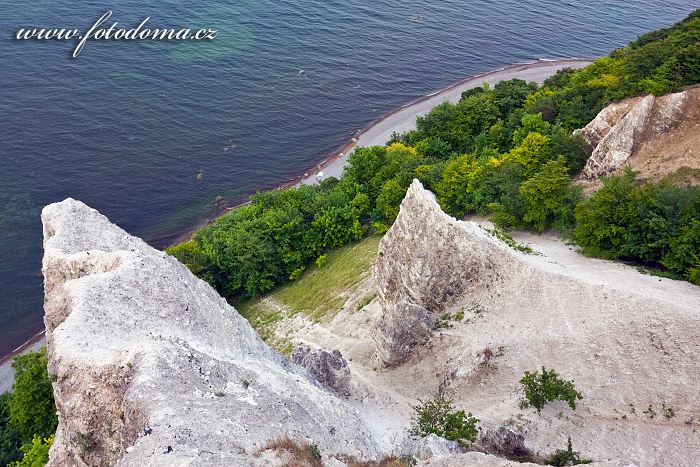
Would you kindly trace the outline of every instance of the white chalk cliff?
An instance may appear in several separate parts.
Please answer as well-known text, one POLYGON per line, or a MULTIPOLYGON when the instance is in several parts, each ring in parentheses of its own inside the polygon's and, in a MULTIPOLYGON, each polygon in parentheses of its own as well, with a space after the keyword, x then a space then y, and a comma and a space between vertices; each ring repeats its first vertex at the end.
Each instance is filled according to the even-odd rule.
POLYGON ((196 278, 179 262, 111 224, 106 217, 80 202, 69 199, 43 209, 44 238, 45 316, 49 364, 59 416, 59 425, 48 465, 110 465, 133 466, 191 465, 250 466, 256 454, 267 442, 286 436, 299 441, 316 443, 324 455, 347 454, 362 458, 374 458, 378 451, 365 426, 351 407, 313 381, 305 370, 291 363, 264 344, 245 319, 207 284, 196 278))
POLYGON ((649 95, 630 98, 610 105, 602 110, 587 126, 574 132, 584 138, 592 151, 591 156, 579 177, 589 181, 615 172, 628 165, 641 172, 643 177, 659 177, 673 172, 682 167, 696 169, 700 167, 700 87, 693 87, 680 92, 668 94, 660 97, 649 95))
MULTIPOLYGON (((438 389, 453 397, 457 406, 475 413, 482 421, 482 445, 492 444, 493 434, 504 427, 524 435, 523 446, 543 458, 571 435, 575 449, 597 462, 608 461, 610 465, 665 466, 692 465, 700 456, 698 385, 700 381, 700 288, 691 284, 643 275, 630 266, 583 257, 557 239, 533 235, 519 236, 538 252, 529 255, 509 247, 486 233, 477 223, 453 219, 441 210, 433 194, 414 181, 401 205, 399 216, 380 244, 374 280, 379 295, 375 336, 377 357, 387 367, 381 372, 387 391, 398 390, 404 399, 422 398, 438 389), (543 366, 557 370, 566 379, 573 379, 584 396, 574 412, 561 402, 546 406, 541 415, 517 408, 522 392, 517 383, 523 374, 543 366), (463 319, 448 318, 448 325, 424 336, 418 323, 459 313, 463 319)), ((471 465, 463 455, 429 465, 471 465)), ((489 452, 501 454, 503 447, 491 448, 489 452)))
POLYGON ((374 275, 380 304, 385 309, 374 334, 379 361, 388 367, 407 361, 415 346, 427 343, 434 325, 434 319, 468 295, 473 300, 486 291, 499 287, 504 279, 518 271, 520 263, 505 246, 495 240, 477 224, 458 221, 442 211, 433 194, 424 189, 418 181, 414 181, 403 200, 399 216, 381 241, 374 275))

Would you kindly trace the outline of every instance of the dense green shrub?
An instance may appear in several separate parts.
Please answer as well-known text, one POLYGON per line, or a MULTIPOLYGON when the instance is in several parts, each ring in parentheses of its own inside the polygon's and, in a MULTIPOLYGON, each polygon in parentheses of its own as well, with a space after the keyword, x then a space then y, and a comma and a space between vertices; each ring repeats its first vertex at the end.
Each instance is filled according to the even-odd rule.
POLYGON ((697 272, 700 267, 700 189, 692 186, 678 186, 665 182, 637 185, 633 171, 627 171, 626 175, 606 177, 602 188, 591 197, 577 206, 575 237, 584 254, 611 259, 621 259, 640 262, 646 265, 663 267, 697 283, 697 272))
POLYGON ((19 433, 23 444, 31 442, 35 435, 45 439, 54 433, 57 425, 57 418, 52 386, 47 369, 47 362, 46 349, 42 348, 39 352, 29 353, 14 358, 12 366, 15 371, 15 379, 12 394, 7 404, 9 416, 9 422, 19 433))
POLYGON ((303 187, 289 190, 260 193, 251 197, 251 204, 223 216, 214 224, 197 232, 191 242, 166 250, 188 265, 194 271, 217 287, 223 294, 231 296, 255 296, 270 290, 278 284, 298 275, 310 261, 318 257, 324 250, 342 245, 362 237, 364 233, 362 223, 370 208, 368 197, 356 185, 348 183, 336 183, 313 187, 303 187))
POLYGON ((426 117, 418 117, 416 130, 408 134, 407 140, 411 145, 428 138, 439 138, 450 145, 453 151, 459 153, 470 152, 474 150, 477 136, 485 132, 500 119, 499 104, 494 93, 485 85, 485 91, 466 95, 456 104, 446 102, 436 107, 426 117))
POLYGON ((599 190, 589 199, 580 204, 576 209, 576 216, 578 224, 575 231, 575 237, 583 252, 590 255, 609 259, 619 257, 626 241, 626 231, 625 227, 630 221, 631 217, 629 199, 631 192, 635 189, 633 172, 627 172, 625 176, 619 177, 608 177, 603 180, 603 187, 599 190))
POLYGON ((525 179, 523 167, 509 158, 499 160, 493 159, 479 172, 475 173, 472 187, 473 193, 473 210, 481 214, 493 213, 495 203, 512 218, 510 227, 514 227, 520 224, 525 209, 522 199, 519 194, 520 187, 525 179))
POLYGON ((0 395, 0 465, 7 465, 13 462, 22 460, 23 451, 28 463, 30 459, 34 464, 23 463, 19 465, 45 465, 46 459, 41 464, 37 464, 33 459, 44 458, 36 455, 40 449, 33 446, 33 440, 37 439, 40 445, 43 439, 52 437, 57 425, 57 419, 52 387, 47 368, 46 349, 42 348, 39 352, 25 354, 14 358, 12 365, 15 371, 15 380, 12 392, 0 395))
POLYGON ((696 284, 700 285, 700 219, 696 216, 687 219, 678 229, 677 235, 669 240, 668 250, 662 257, 661 264, 670 270, 683 275, 690 281, 696 284))
POLYGON ((453 153, 452 145, 438 137, 429 137, 416 143, 415 148, 423 157, 444 160, 449 159, 453 153))
POLYGON ((197 242, 192 240, 178 244, 168 249, 168 253, 178 258, 191 272, 207 282, 214 283, 214 277, 211 268, 211 263, 208 257, 204 252, 201 245, 197 242))
POLYGON ((9 467, 42 467, 49 461, 49 452, 54 440, 54 435, 50 435, 49 437, 43 439, 37 436, 34 437, 31 443, 22 447, 23 455, 22 459, 9 465, 9 467))
POLYGON ((559 159, 547 162, 538 172, 521 185, 519 192, 524 204, 523 221, 534 229, 541 232, 549 226, 553 226, 564 229, 574 224, 574 208, 580 197, 580 191, 571 186, 569 174, 564 158, 560 157, 559 159))
POLYGON ((415 413, 413 420, 412 434, 419 436, 426 436, 432 433, 449 440, 455 441, 462 445, 466 446, 475 441, 478 434, 477 424, 479 420, 463 410, 454 409, 452 400, 440 395, 434 399, 421 403, 414 407, 415 413))
POLYGON ((12 393, 5 393, 0 395, 0 466, 4 466, 21 458, 22 454, 20 450, 21 445, 20 434, 9 422, 9 414, 8 403, 12 393))
POLYGON ((473 209, 473 201, 472 190, 470 184, 474 177, 474 173, 479 166, 473 156, 467 155, 462 155, 447 162, 443 170, 441 180, 437 183, 436 190, 436 195, 442 206, 449 213, 458 216, 464 216, 468 210, 473 209))
POLYGON ((505 117, 521 108, 527 96, 536 90, 538 86, 533 82, 527 82, 518 78, 499 82, 494 87, 493 92, 499 112, 499 116, 505 117))
POLYGON ((524 398, 521 402, 521 408, 530 407, 534 407, 539 414, 545 404, 556 400, 565 401, 573 411, 576 409, 576 400, 582 399, 582 394, 576 390, 573 381, 563 381, 554 370, 546 370, 543 365, 541 374, 537 371, 531 373, 526 371, 519 383, 523 386, 524 398))
POLYGON ((508 155, 517 163, 523 167, 524 171, 524 175, 528 178, 538 171, 539 168, 546 162, 549 151, 549 145, 550 139, 545 135, 535 132, 530 132, 524 138, 508 155))

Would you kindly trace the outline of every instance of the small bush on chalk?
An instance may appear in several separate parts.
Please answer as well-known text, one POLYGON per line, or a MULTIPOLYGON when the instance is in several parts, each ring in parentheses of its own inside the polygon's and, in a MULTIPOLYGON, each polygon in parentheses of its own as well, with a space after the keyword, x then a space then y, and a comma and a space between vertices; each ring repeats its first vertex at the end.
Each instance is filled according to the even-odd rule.
POLYGON ((524 398, 520 403, 521 408, 534 407, 539 413, 546 403, 557 400, 566 401, 572 410, 576 410, 576 399, 582 399, 582 394, 576 390, 573 381, 563 381, 554 370, 546 370, 543 365, 541 374, 537 370, 534 373, 526 372, 520 382, 523 387, 524 393, 524 398))
POLYGON ((569 465, 589 464, 593 462, 590 460, 581 458, 578 452, 573 451, 572 446, 571 439, 569 436, 566 450, 558 450, 545 461, 545 464, 559 467, 563 467, 569 465))
POLYGON ((328 262, 328 258, 327 254, 323 254, 317 258, 316 263, 316 264, 318 268, 322 268, 326 266, 328 262))
POLYGON ((414 407, 415 413, 413 420, 412 434, 419 436, 426 436, 432 433, 449 440, 455 441, 462 445, 466 446, 475 441, 478 433, 477 425, 479 420, 463 410, 454 410, 453 401, 439 394, 435 399, 424 402, 420 401, 419 405, 414 407))

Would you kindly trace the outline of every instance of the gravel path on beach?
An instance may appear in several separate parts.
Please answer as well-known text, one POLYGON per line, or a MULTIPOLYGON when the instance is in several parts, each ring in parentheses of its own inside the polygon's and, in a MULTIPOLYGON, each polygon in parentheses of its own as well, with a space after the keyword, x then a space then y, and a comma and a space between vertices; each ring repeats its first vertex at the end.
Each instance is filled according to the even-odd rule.
POLYGON ((402 133, 410 130, 415 129, 417 117, 426 115, 433 108, 446 101, 454 103, 458 102, 463 92, 469 89, 481 86, 485 82, 492 86, 501 81, 516 78, 541 83, 562 68, 581 68, 589 64, 591 60, 568 59, 570 60, 540 61, 528 64, 515 65, 499 70, 471 77, 434 94, 422 98, 395 111, 373 124, 361 134, 353 145, 315 168, 300 182, 307 185, 317 183, 320 179, 330 177, 340 177, 348 157, 356 147, 382 146, 386 144, 394 132, 402 133), (318 178, 319 169, 324 176, 318 178))

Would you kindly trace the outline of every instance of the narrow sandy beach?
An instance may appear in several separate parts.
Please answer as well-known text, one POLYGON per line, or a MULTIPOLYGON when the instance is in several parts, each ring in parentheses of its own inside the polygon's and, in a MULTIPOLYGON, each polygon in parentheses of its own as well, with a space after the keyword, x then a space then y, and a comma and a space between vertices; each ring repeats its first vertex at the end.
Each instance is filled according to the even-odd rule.
MULTIPOLYGON (((371 124, 355 139, 348 142, 335 154, 329 157, 302 176, 291 182, 283 185, 280 188, 302 184, 313 184, 324 178, 332 176, 340 178, 348 157, 356 147, 380 146, 385 145, 394 132, 402 133, 415 128, 416 118, 425 115, 433 108, 446 101, 454 103, 459 101, 462 92, 480 86, 485 82, 492 86, 501 81, 516 78, 541 83, 562 68, 581 68, 589 64, 591 60, 579 59, 567 59, 565 60, 542 60, 531 63, 519 64, 467 78, 442 90, 419 99, 399 108, 371 124), (317 177, 322 171, 323 177, 317 177)), ((10 390, 13 382, 13 372, 11 368, 11 356, 3 356, 0 360, 0 393, 10 390)), ((33 339, 13 355, 37 350, 46 343, 43 336, 38 339, 33 339)), ((190 231, 187 235, 177 241, 185 241, 194 231, 190 231)))
POLYGON ((534 81, 540 84, 559 70, 565 68, 581 68, 591 63, 591 60, 579 59, 568 59, 564 60, 541 60, 533 63, 519 64, 467 78, 442 90, 419 99, 400 108, 371 124, 357 137, 355 141, 351 140, 336 154, 328 158, 308 172, 297 184, 314 184, 319 180, 318 173, 323 172, 323 178, 332 177, 340 177, 348 157, 356 147, 383 146, 388 142, 394 132, 401 133, 415 129, 417 117, 426 115, 433 108, 446 101, 454 103, 458 102, 463 92, 470 89, 481 86, 485 82, 492 86, 501 81, 517 78, 527 81, 534 81))
POLYGON ((14 380, 14 371, 11 366, 12 361, 12 357, 29 352, 37 351, 45 345, 45 338, 42 331, 41 336, 35 336, 26 343, 11 354, 3 357, 0 361, 0 388, 0 395, 11 390, 14 380))

